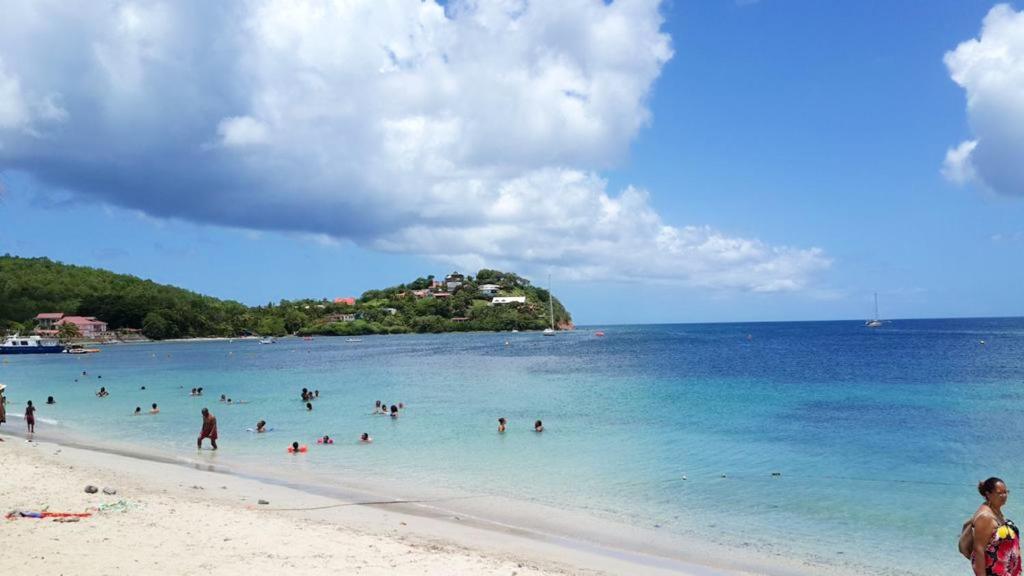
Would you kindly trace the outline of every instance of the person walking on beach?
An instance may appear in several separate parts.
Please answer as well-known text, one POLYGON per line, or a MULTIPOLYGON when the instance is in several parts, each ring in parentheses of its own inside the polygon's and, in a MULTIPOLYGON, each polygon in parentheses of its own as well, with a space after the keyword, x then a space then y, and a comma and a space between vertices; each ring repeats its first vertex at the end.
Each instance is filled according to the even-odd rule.
POLYGON ((969 522, 973 529, 973 549, 971 555, 972 568, 975 576, 1021 576, 1020 534, 1017 527, 1003 516, 1002 507, 1006 504, 1009 492, 1004 482, 1000 478, 992 477, 978 484, 978 491, 985 500, 979 507, 969 522))
POLYGON ((0 424, 6 423, 6 398, 3 394, 2 390, 0 390, 0 424))
POLYGON ((210 438, 212 449, 217 450, 217 443, 216 441, 218 437, 217 428, 217 419, 211 414, 207 408, 203 408, 201 412, 203 418, 203 422, 200 434, 197 443, 197 449, 201 450, 203 438, 210 438))
POLYGON ((34 426, 35 424, 34 413, 36 410, 31 400, 28 400, 25 412, 25 420, 27 427, 29 433, 34 433, 34 426))

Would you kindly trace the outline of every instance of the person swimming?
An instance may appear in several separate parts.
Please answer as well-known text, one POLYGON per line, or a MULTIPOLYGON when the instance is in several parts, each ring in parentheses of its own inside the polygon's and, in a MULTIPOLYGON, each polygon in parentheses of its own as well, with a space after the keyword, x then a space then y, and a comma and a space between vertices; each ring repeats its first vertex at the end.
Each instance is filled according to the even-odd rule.
POLYGON ((288 448, 288 452, 295 454, 303 453, 307 452, 307 447, 303 445, 301 447, 298 442, 293 442, 291 446, 288 448))
POLYGON ((203 389, 204 388, 200 387, 198 388, 197 389, 197 395, 200 396, 203 394, 203 389))
POLYGON ((109 396, 109 392, 104 388, 106 387, 101 387, 97 393, 96 394, 97 397, 104 397, 109 396))
POLYGON ((257 422, 255 431, 257 432, 255 433, 263 433, 267 431, 266 428, 266 424, 265 420, 261 420, 257 422))
POLYGON ((134 411, 133 415, 138 416, 136 415, 141 415, 141 407, 137 406, 134 411))
POLYGON ((190 396, 196 396, 197 394, 197 390, 196 388, 192 388, 190 392, 190 396))
POLYGON ((541 420, 536 420, 534 426, 535 433, 536 432, 543 432, 544 428, 541 420))
POLYGON ((396 418, 399 416, 398 409, 397 405, 391 405, 390 410, 390 415, 392 418, 396 418))
POLYGON ((314 390, 313 398, 317 399, 319 398, 319 390, 314 390))
POLYGON ((373 440, 369 435, 369 434, 365 432, 361 434, 360 438, 360 442, 363 443, 369 443, 373 442, 373 440))
POLYGON ((151 406, 151 410, 148 412, 151 414, 156 414, 160 412, 157 403, 153 403, 151 406))
POLYGON ((333 444, 334 440, 328 435, 324 435, 323 437, 318 439, 317 442, 319 444, 333 444))
POLYGON ((46 403, 46 404, 51 405, 55 404, 55 400, 53 396, 48 396, 46 403))
POLYGON ((506 430, 506 426, 507 422, 505 418, 501 416, 498 420, 498 426, 497 431, 500 433, 504 433, 506 430))
POLYGON ((220 402, 222 402, 222 403, 227 401, 227 398, 225 394, 221 394, 220 398, 220 402))
POLYGON ((381 411, 381 402, 382 401, 378 400, 375 403, 374 414, 379 414, 381 411))
POLYGON ((307 411, 312 411, 313 409, 312 403, 308 402, 306 404, 307 411))

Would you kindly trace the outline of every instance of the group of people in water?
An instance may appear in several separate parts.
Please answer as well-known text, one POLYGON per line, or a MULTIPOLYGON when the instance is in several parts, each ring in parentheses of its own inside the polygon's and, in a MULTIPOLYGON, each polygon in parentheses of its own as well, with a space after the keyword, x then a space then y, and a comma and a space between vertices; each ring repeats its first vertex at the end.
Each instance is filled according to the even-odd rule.
MULTIPOLYGON (((497 430, 500 434, 506 432, 507 428, 507 419, 503 417, 498 417, 498 426, 497 430)), ((541 420, 536 420, 534 424, 534 431, 538 433, 543 432, 544 428, 541 420)))
POLYGON ((391 405, 389 410, 387 403, 377 400, 375 406, 373 414, 376 415, 389 415, 393 418, 398 418, 400 410, 404 410, 404 403, 400 403, 396 405, 391 405))
MULTIPOLYGON (((212 450, 218 450, 217 442, 218 436, 217 419, 205 406, 201 411, 202 423, 196 449, 202 449, 203 441, 209 439, 212 450)), ((405 409, 404 403, 392 404, 376 400, 373 415, 387 415, 394 419, 398 418, 401 411, 405 409)), ((313 409, 312 403, 320 397, 320 391, 302 388, 300 397, 309 412, 313 409)), ((25 412, 25 419, 29 433, 34 433, 36 407, 29 399, 25 412)), ((296 441, 287 449, 289 453, 297 454, 307 452, 307 447, 296 441)), ((256 433, 265 433, 271 431, 265 420, 261 419, 256 424, 255 429, 248 429, 256 433)), ((0 395, 0 424, 5 422, 6 398, 0 395)), ((506 432, 508 423, 507 418, 501 417, 498 421, 498 433, 506 432)), ((359 436, 359 443, 368 444, 373 442, 373 438, 366 431, 359 436)), ((317 439, 317 444, 329 445, 335 442, 328 434, 317 439)), ((98 398, 107 398, 111 394, 104 386, 95 393, 98 398)), ((220 402, 227 404, 240 404, 248 402, 234 402, 224 394, 220 394, 220 402)), ((203 387, 193 387, 190 392, 189 396, 203 396, 203 387)), ((539 433, 544 430, 542 420, 535 420, 534 431, 539 433)), ((152 415, 160 413, 158 404, 153 402, 148 413, 152 415)), ((141 406, 137 406, 132 415, 142 415, 143 411, 141 406)), ((46 403, 51 405, 56 403, 54 396, 49 396, 46 403)), ((146 390, 143 385, 140 390, 146 390)), ((88 374, 83 370, 82 375, 88 374)))

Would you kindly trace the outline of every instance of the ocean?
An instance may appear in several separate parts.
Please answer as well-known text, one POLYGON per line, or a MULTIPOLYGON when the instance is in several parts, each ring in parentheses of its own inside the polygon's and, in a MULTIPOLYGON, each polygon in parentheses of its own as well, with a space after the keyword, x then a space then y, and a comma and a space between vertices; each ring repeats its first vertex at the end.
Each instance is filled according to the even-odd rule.
MULTIPOLYGON (((683 557, 705 560, 695 542, 708 542, 719 555, 761 559, 767 573, 784 558, 815 573, 897 574, 938 576, 969 573, 969 565, 955 550, 961 524, 981 502, 974 485, 986 476, 1001 476, 1013 490, 1024 484, 1021 411, 1024 406, 1024 319, 895 320, 873 330, 858 321, 589 327, 544 338, 539 332, 370 336, 353 343, 343 338, 283 339, 270 346, 248 340, 109 345, 96 355, 0 356, 0 382, 8 384, 8 415, 20 414, 29 398, 38 406, 37 433, 135 445, 193 462, 236 464, 272 477, 276 474, 417 496, 437 493, 491 496, 504 503, 489 512, 529 526, 528 506, 642 529, 690 544, 683 557), (219 418, 220 451, 196 453, 195 442, 204 405, 219 418), (398 419, 372 414, 375 400, 406 406, 398 419), (321 392, 311 412, 299 398, 302 387, 321 392), (285 450, 294 440, 309 446, 308 454, 291 456, 285 450), (258 435, 247 431, 261 418, 274 430, 258 435), (137 405, 145 411, 156 401, 160 415, 131 416, 137 405), (509 420, 507 433, 496 433, 499 416, 509 420), (330 447, 315 444, 324 433, 336 439, 330 447), (362 431, 375 438, 370 446, 357 442, 362 431), (111 391, 107 399, 94 396, 100 385, 111 391), (203 397, 189 396, 191 387, 204 387, 203 397), (532 431, 536 419, 544 421, 544 433, 532 431)), ((1006 516, 1024 520, 1013 493, 1006 516)), ((23 429, 23 421, 10 417, 6 426, 23 429)))

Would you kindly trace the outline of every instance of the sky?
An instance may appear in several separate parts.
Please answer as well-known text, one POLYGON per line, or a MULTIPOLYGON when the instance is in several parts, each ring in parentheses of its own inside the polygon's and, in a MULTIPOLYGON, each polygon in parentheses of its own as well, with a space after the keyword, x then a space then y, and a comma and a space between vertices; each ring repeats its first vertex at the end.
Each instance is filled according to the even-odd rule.
POLYGON ((862 319, 872 316, 874 292, 883 318, 1024 316, 1024 5, 976 1, 654 0, 463 0, 162 2, 158 1, 0 2, 0 252, 99 267, 250 304, 288 299, 349 296, 425 276, 490 268, 514 271, 552 289, 580 324, 862 319))

